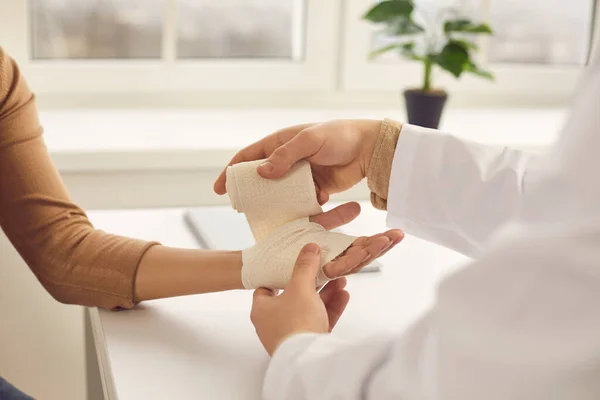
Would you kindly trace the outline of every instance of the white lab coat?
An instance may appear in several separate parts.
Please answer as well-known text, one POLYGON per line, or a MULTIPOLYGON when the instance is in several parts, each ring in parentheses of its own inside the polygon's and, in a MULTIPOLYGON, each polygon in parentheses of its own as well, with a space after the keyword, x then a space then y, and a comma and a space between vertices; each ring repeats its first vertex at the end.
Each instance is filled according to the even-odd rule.
POLYGON ((341 340, 334 335, 298 334, 285 341, 273 356, 265 378, 264 399, 492 400, 599 400, 600 396, 600 63, 598 58, 586 72, 573 105, 572 112, 559 140, 549 153, 534 157, 514 150, 482 146, 432 131, 406 126, 402 129, 393 164, 388 203, 388 223, 407 232, 475 257, 477 261, 445 279, 438 288, 436 301, 431 311, 405 332, 357 343, 341 340))

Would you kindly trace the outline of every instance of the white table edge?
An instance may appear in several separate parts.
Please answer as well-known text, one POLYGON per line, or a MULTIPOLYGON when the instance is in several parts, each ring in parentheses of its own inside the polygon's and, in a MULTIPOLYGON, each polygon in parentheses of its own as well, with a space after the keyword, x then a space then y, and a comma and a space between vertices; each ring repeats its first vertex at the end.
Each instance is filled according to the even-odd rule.
MULTIPOLYGON (((306 120, 321 121, 333 119, 358 117, 378 119, 391 116, 405 121, 395 108, 369 109, 234 109, 116 110, 109 109, 48 111, 42 113, 40 117, 45 128, 45 138, 50 152, 60 171, 76 173, 87 172, 189 170, 220 170, 237 150, 282 127, 305 122, 306 120), (227 140, 217 140, 207 132, 212 132, 221 137, 226 133, 227 140), (81 135, 84 127, 87 134, 81 135)), ((442 131, 453 133, 459 137, 491 145, 498 145, 536 151, 554 142, 555 136, 567 113, 567 108, 540 108, 454 109, 445 116, 441 127, 442 131), (529 132, 525 137, 521 131, 529 132), (532 126, 539 128, 527 130, 532 126), (483 129, 484 122, 488 128, 483 129)))
MULTIPOLYGON (((117 151, 113 150, 87 151, 51 151, 51 155, 61 173, 78 173, 119 172, 130 171, 137 172, 146 171, 150 172, 181 171, 212 172, 221 170, 223 166, 227 164, 236 151, 236 147, 230 148, 180 149, 152 149, 141 151, 117 151)), ((550 145, 531 143, 526 144, 507 142, 504 146, 530 152, 542 152, 550 145)))
POLYGON ((105 400, 117 400, 116 390, 114 386, 114 378, 108 356, 108 349, 106 343, 105 336, 100 317, 98 308, 94 307, 95 308, 86 308, 89 315, 94 340, 95 348, 105 400))

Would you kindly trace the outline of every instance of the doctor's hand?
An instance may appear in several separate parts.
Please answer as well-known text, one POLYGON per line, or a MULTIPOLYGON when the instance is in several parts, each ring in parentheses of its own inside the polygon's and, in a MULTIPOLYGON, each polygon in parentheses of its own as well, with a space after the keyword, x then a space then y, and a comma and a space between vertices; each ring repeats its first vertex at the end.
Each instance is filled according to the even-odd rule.
MULTIPOLYGON (((228 165, 267 158, 258 168, 258 173, 264 178, 275 179, 284 175, 297 161, 304 159, 310 161, 319 202, 323 204, 328 201, 329 195, 347 190, 365 178, 381 126, 382 122, 374 120, 336 120, 323 123, 299 125, 282 129, 241 150, 232 159, 228 165)), ((224 170, 215 182, 214 189, 216 193, 221 195, 226 193, 226 178, 224 170)))
POLYGON ((269 289, 261 288, 255 290, 250 318, 255 327, 258 337, 268 353, 272 355, 281 343, 290 336, 299 333, 328 333, 333 329, 344 311, 349 300, 349 293, 344 290, 346 279, 342 278, 329 282, 318 294, 315 288, 315 280, 319 271, 320 249, 316 244, 312 243, 304 246, 297 259, 292 277, 281 295, 269 289))

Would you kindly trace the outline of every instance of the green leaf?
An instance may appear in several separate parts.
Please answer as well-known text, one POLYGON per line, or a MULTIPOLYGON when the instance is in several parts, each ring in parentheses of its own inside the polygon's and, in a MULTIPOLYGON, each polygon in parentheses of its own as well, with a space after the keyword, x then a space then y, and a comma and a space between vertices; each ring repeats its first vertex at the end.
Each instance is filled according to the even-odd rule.
POLYGON ((464 72, 467 65, 470 61, 468 51, 462 46, 456 43, 451 42, 446 45, 439 54, 431 56, 433 62, 440 66, 443 69, 449 72, 458 79, 463 72, 464 72))
POLYGON ((405 58, 410 60, 424 62, 425 60, 425 58, 416 54, 412 53, 413 54, 403 54, 403 55, 405 58))
POLYGON ((379 3, 374 6, 365 14, 363 18, 371 22, 378 23, 389 22, 399 17, 410 17, 414 9, 413 1, 407 0, 387 0, 379 3))
POLYGON ((468 19, 457 19, 453 20, 449 20, 444 23, 444 31, 446 34, 454 32, 469 33, 492 34, 492 30, 488 24, 476 24, 468 19))
POLYGON ((401 44, 401 48, 405 51, 414 51, 415 45, 415 43, 413 42, 408 42, 401 44))
POLYGON ((383 54, 393 50, 402 50, 404 44, 394 43, 393 44, 387 45, 380 48, 374 50, 369 53, 369 57, 371 58, 375 58, 383 54))
POLYGON ((424 28, 419 25, 413 21, 410 17, 399 17, 395 19, 388 22, 384 32, 389 35, 396 36, 414 35, 419 33, 424 32, 424 28))
POLYGON ((485 70, 481 69, 477 66, 471 61, 469 61, 466 66, 465 69, 466 72, 472 73, 482 78, 490 80, 494 80, 495 78, 492 72, 485 70))
POLYGON ((454 43, 464 48, 468 51, 469 50, 473 50, 477 51, 480 47, 475 43, 466 40, 458 39, 452 39, 448 42, 450 43, 454 43))
POLYGON ((425 59, 414 52, 415 44, 414 42, 407 42, 405 43, 395 43, 376 49, 369 54, 370 58, 374 58, 380 55, 388 52, 394 50, 399 50, 400 54, 404 57, 408 59, 422 61, 425 59))

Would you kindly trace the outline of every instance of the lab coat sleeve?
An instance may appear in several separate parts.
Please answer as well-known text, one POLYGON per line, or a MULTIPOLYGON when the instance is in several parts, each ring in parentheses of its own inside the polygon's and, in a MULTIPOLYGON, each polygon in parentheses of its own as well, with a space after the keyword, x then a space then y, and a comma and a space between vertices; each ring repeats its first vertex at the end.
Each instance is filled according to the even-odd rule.
POLYGON ((516 216, 494 237, 493 241, 477 261, 446 278, 438 287, 436 301, 431 311, 404 333, 360 343, 344 342, 333 335, 298 335, 286 340, 275 353, 265 381, 265 399, 320 400, 346 399, 455 400, 597 400, 600 396, 600 323, 598 315, 600 300, 600 181, 596 176, 600 166, 600 115, 597 111, 597 100, 600 95, 600 60, 598 60, 581 87, 568 123, 552 152, 542 158, 527 196, 523 198, 516 216))
POLYGON ((387 205, 389 226, 403 229, 407 233, 444 246, 472 257, 478 255, 483 245, 497 228, 514 216, 523 196, 528 167, 534 155, 519 150, 498 146, 488 146, 458 138, 447 133, 404 124, 397 144, 390 179, 387 205))
POLYGON ((389 350, 393 343, 389 338, 384 336, 354 343, 340 339, 333 335, 315 334, 298 334, 285 341, 277 351, 269 366, 265 381, 263 397, 265 400, 286 399, 353 399, 360 393, 367 377, 388 361, 389 350))
MULTIPOLYGON (((597 317, 597 306, 600 302, 600 273, 596 267, 600 258, 600 228, 579 229, 575 225, 567 237, 565 231, 515 225, 505 235, 514 238, 505 242, 473 264, 445 280, 439 288, 436 304, 427 315, 402 335, 375 338, 362 342, 348 342, 331 335, 299 335, 286 340, 275 353, 268 370, 264 388, 264 400, 350 399, 363 400, 548 400, 597 400, 600 396, 600 321, 597 317)), ((393 319, 393 309, 388 314, 393 319)))
POLYGON ((425 399, 417 395, 423 388, 430 387, 427 381, 434 377, 427 371, 421 371, 424 366, 421 356, 430 357, 431 336, 428 335, 428 316, 414 325, 407 334, 398 338, 390 334, 386 334, 367 338, 356 342, 344 340, 330 334, 299 334, 287 339, 275 353, 268 368, 264 384, 263 400, 285 399, 290 400, 306 400, 311 399, 328 400, 339 399, 350 400, 425 399))

